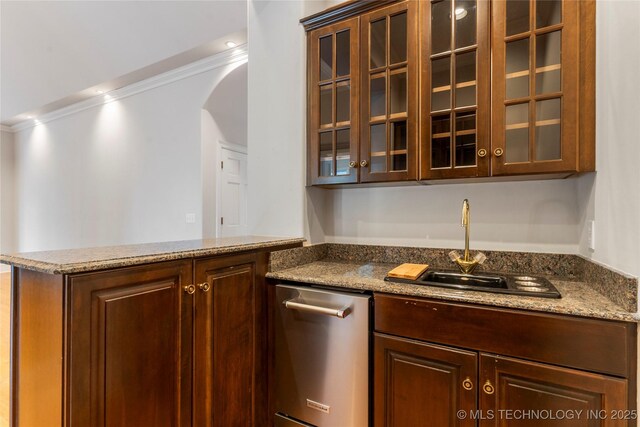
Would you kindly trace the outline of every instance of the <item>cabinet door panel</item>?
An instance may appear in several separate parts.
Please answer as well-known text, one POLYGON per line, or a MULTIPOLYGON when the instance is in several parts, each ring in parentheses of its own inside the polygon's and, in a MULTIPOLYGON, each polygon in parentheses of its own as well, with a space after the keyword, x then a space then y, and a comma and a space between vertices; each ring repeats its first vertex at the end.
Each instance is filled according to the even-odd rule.
POLYGON ((255 414, 258 409, 254 401, 267 396, 256 395, 256 375, 262 375, 260 358, 264 356, 260 350, 257 320, 264 315, 264 299, 261 294, 263 287, 258 285, 256 279, 257 267, 255 255, 244 255, 196 261, 196 282, 198 286, 196 302, 195 333, 195 368, 194 425, 201 427, 246 427, 261 423, 262 414, 255 414))
POLYGON ((374 420, 376 427, 419 427, 430 425, 442 427, 453 426, 475 426, 475 421, 456 416, 457 411, 463 410, 467 413, 476 409, 477 355, 476 353, 399 338, 379 334, 375 334, 374 345, 374 420))
POLYGON ((481 354, 480 363, 480 407, 486 415, 491 410, 494 418, 480 421, 480 427, 522 427, 526 426, 547 427, 563 426, 582 427, 601 427, 628 426, 627 421, 613 419, 612 412, 627 409, 627 380, 547 365, 485 354, 481 354), (562 421, 544 414, 567 413, 563 411, 571 411, 575 418, 562 421), (531 417, 520 416, 530 410, 531 417))
MULTIPOLYGON (((579 170, 579 117, 582 108, 578 103, 579 91, 582 84, 587 98, 590 90, 585 79, 589 70, 580 70, 580 34, 592 31, 587 21, 583 27, 580 23, 581 8, 589 9, 591 1, 578 2, 571 0, 508 0, 493 2, 493 36, 492 40, 493 70, 492 95, 493 102, 492 133, 492 175, 524 174, 552 172, 570 172, 579 170), (515 120, 512 112, 516 110, 525 112, 515 120)), ((590 129, 591 123, 583 123, 585 129, 590 129)))
POLYGON ((191 283, 192 275, 191 262, 184 261, 73 276, 69 278, 70 299, 73 306, 70 322, 71 332, 69 343, 70 362, 69 367, 70 393, 68 413, 69 425, 105 427, 152 425, 157 426, 191 425, 191 378, 192 314, 193 298, 185 293, 182 287, 191 283))
POLYGON ((418 75, 417 22, 418 2, 412 1, 387 7, 365 14, 361 18, 361 65, 362 90, 361 105, 360 182, 375 182, 408 180, 417 178, 417 101, 418 75))
POLYGON ((308 182, 313 185, 351 183, 358 182, 358 117, 359 85, 359 18, 354 18, 312 31, 308 35, 308 142, 308 182))
POLYGON ((488 154, 490 149, 490 57, 489 46, 490 2, 482 0, 433 0, 422 3, 420 22, 423 29, 420 40, 422 57, 421 70, 422 79, 421 96, 421 150, 420 179, 433 179, 488 176, 490 163, 488 154))

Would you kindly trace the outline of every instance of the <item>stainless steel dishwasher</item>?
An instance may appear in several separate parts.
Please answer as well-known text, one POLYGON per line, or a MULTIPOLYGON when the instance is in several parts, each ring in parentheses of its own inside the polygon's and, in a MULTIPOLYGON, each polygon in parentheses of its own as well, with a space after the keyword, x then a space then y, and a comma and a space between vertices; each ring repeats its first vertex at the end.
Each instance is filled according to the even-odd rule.
POLYGON ((369 384, 370 296, 364 294, 341 292, 316 288, 276 285, 277 306, 275 332, 276 402, 275 427, 305 426, 328 427, 365 427, 369 425, 369 384))

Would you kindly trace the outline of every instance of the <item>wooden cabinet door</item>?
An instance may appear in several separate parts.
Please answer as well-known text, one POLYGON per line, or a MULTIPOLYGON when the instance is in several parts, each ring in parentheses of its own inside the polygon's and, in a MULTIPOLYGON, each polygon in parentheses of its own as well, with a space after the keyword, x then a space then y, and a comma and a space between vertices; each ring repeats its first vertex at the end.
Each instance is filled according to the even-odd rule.
POLYGON ((586 38, 593 37, 593 0, 578 1, 570 0, 501 0, 492 2, 493 107, 492 128, 492 175, 505 175, 577 171, 584 162, 581 156, 590 157, 592 164, 594 153, 586 153, 587 141, 592 141, 593 124, 584 112, 593 107, 581 104, 592 102, 594 72, 591 65, 584 63, 590 55, 586 38))
POLYGON ((586 372, 485 354, 481 354, 479 391, 480 395, 480 406, 486 418, 480 422, 480 427, 522 427, 526 426, 547 427, 565 426, 580 427, 600 427, 628 426, 627 421, 619 418, 625 416, 623 410, 630 407, 627 402, 627 380, 620 379, 586 372), (558 421, 557 414, 567 413, 561 411, 571 411, 575 419, 558 421))
POLYGON ((308 180, 310 185, 353 183, 358 181, 358 137, 359 79, 359 17, 351 19, 312 31, 308 35, 308 166, 308 180))
POLYGON ((490 76, 491 72, 490 49, 490 2, 486 0, 432 0, 421 3, 420 26, 422 30, 420 35, 421 53, 421 109, 421 179, 434 179, 489 176, 491 142, 490 137, 490 76))
POLYGON ((375 333, 374 342, 374 427, 474 426, 476 422, 469 417, 464 418, 457 415, 458 411, 463 410, 467 414, 476 409, 477 385, 477 353, 405 339, 375 333))
POLYGON ((379 9, 361 16, 361 101, 360 182, 372 182, 412 180, 417 178, 418 90, 418 2, 408 1, 379 9))
POLYGON ((197 292, 196 301, 194 361, 195 382, 194 387, 194 427, 242 427, 263 425, 266 419, 266 373, 265 366, 266 314, 264 292, 264 277, 266 262, 264 254, 249 254, 195 261, 195 272, 197 292))
POLYGON ((134 427, 145 426, 166 427, 191 426, 192 326, 193 296, 183 289, 192 283, 192 261, 176 261, 95 273, 72 275, 67 280, 69 311, 68 326, 70 331, 67 342, 69 358, 67 362, 68 400, 65 410, 67 426, 118 427, 134 427))

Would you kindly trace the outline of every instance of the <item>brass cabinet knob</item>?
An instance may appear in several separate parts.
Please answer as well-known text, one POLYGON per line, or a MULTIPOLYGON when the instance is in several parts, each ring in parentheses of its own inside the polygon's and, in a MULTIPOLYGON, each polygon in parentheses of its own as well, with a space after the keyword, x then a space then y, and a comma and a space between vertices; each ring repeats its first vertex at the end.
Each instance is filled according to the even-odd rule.
POLYGON ((199 289, 203 291, 204 292, 208 292, 210 289, 210 284, 205 282, 198 285, 199 289))
POLYGON ((487 154, 487 150, 483 148, 483 149, 478 150, 478 153, 477 153, 479 157, 484 158, 487 154))
POLYGON ((504 151, 502 148, 496 148, 494 151, 494 155, 497 157, 499 157, 503 155, 504 151))
POLYGON ((349 163, 349 167, 352 168, 356 168, 358 165, 359 164, 355 161, 350 161, 349 163))
POLYGON ((473 383, 469 377, 467 377, 462 383, 463 388, 466 390, 472 390, 473 388, 473 383))
POLYGON ((495 392, 495 388, 494 387, 491 383, 490 380, 487 380, 483 386, 483 390, 485 393, 490 395, 494 393, 495 392))
POLYGON ((196 289, 196 288, 193 284, 182 287, 184 291, 185 292, 190 295, 192 295, 195 293, 196 289))
POLYGON ((360 166, 362 167, 366 167, 368 166, 368 162, 367 160, 363 160, 360 162, 360 166))

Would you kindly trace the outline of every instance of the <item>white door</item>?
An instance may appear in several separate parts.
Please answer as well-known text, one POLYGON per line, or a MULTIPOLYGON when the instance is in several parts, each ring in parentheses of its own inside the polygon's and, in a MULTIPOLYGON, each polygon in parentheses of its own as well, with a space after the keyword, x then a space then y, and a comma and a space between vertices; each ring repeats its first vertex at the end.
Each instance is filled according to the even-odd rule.
POLYGON ((217 189, 218 193, 217 223, 218 237, 228 237, 233 236, 246 235, 247 231, 247 154, 242 152, 231 149, 221 146, 217 189))

